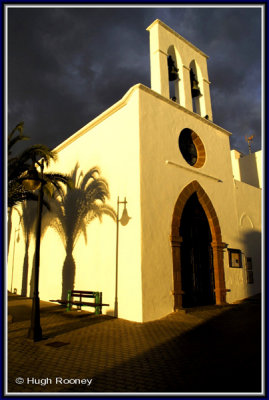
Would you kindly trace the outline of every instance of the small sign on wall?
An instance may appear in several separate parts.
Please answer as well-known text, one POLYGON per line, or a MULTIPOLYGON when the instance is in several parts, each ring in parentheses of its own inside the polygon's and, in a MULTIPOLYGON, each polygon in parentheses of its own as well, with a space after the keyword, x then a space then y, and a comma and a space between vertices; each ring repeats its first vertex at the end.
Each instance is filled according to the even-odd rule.
POLYGON ((242 268, 242 257, 241 250, 235 249, 228 249, 229 259, 229 267, 234 268, 242 268))

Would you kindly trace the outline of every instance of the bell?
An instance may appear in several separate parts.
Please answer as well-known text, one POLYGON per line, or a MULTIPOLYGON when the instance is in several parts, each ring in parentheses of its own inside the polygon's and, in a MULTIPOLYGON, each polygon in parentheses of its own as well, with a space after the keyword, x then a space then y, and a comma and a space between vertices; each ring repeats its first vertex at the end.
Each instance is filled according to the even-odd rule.
POLYGON ((189 143, 191 144, 188 144, 187 148, 188 154, 188 158, 192 166, 193 165, 196 163, 197 159, 197 153, 195 145, 193 143, 189 143))
POLYGON ((191 87, 192 98, 193 97, 197 97, 201 95, 200 90, 198 85, 198 81, 196 80, 195 75, 192 69, 190 71, 191 87))
POLYGON ((168 60, 167 58, 168 64, 169 80, 169 81, 173 81, 177 79, 178 79, 178 70, 175 65, 174 61, 171 56, 168 56, 168 60))

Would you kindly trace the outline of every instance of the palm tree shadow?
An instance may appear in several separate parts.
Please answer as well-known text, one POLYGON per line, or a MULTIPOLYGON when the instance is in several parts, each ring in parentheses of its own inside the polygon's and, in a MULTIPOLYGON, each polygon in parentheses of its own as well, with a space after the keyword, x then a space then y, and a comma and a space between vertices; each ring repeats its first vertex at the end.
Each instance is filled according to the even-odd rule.
POLYGON ((106 199, 110 198, 108 184, 106 180, 100 176, 100 169, 97 167, 92 168, 85 174, 81 171, 78 175, 79 164, 77 163, 71 173, 70 176, 74 183, 74 187, 72 189, 68 187, 64 196, 54 198, 51 203, 51 207, 52 213, 47 213, 44 219, 44 225, 45 229, 50 226, 56 230, 60 237, 64 246, 66 253, 66 257, 64 261, 62 273, 62 290, 61 299, 66 301, 68 290, 74 289, 76 269, 76 264, 73 255, 73 251, 79 237, 82 233, 84 235, 85 243, 87 243, 87 226, 93 219, 98 218, 101 223, 104 213, 116 221, 116 214, 113 208, 106 204, 106 199))
POLYGON ((36 202, 32 201, 25 201, 22 205, 22 216, 21 221, 22 229, 25 240, 25 250, 23 266, 22 280, 21 295, 23 296, 27 296, 27 284, 28 280, 29 262, 29 250, 30 240, 32 235, 34 231, 35 225, 36 220, 37 206, 36 202))
POLYGON ((62 278, 62 294, 61 298, 62 300, 66 300, 68 291, 69 290, 74 288, 76 266, 72 251, 71 251, 67 249, 66 252, 66 257, 63 265, 62 278))

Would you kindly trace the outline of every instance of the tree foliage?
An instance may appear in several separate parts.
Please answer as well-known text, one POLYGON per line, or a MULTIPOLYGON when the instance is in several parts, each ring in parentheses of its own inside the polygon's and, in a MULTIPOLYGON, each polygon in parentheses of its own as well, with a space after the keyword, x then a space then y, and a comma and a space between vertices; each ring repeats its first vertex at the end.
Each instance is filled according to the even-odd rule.
MULTIPOLYGON (((57 158, 56 152, 41 144, 36 144, 29 147, 20 153, 14 155, 14 146, 21 141, 28 140, 30 137, 23 135, 24 127, 24 123, 20 122, 11 132, 8 137, 8 207, 12 208, 17 204, 25 200, 37 200, 37 193, 27 190, 23 186, 23 178, 29 170, 40 158, 44 159, 45 166, 48 166, 51 160, 55 161, 57 158)), ((61 193, 63 193, 61 184, 70 184, 70 179, 66 175, 57 173, 45 173, 43 177, 46 183, 44 187, 48 193, 52 193, 55 189, 61 193)))

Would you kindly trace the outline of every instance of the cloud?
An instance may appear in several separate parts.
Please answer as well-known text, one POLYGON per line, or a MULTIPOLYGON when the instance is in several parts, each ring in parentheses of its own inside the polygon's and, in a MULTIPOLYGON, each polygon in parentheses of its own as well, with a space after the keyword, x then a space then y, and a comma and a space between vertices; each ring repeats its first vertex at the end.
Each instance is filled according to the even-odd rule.
POLYGON ((220 8, 181 7, 169 8, 165 7, 81 8, 44 8, 38 7, 24 8, 18 7, 8 9, 8 121, 10 130, 21 120, 25 120, 25 128, 34 143, 44 143, 53 148, 118 100, 136 83, 150 84, 149 35, 146 29, 157 17, 210 56, 208 66, 211 89, 214 122, 233 132, 231 143, 247 151, 244 134, 255 133, 256 149, 260 148, 260 116, 261 100, 260 96, 261 46, 261 26, 260 9, 256 8, 230 7, 220 8))

